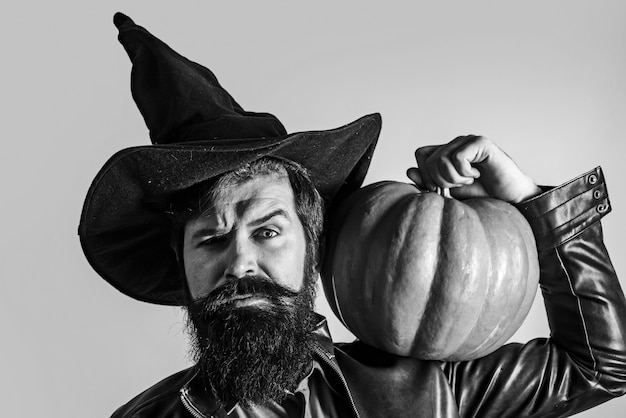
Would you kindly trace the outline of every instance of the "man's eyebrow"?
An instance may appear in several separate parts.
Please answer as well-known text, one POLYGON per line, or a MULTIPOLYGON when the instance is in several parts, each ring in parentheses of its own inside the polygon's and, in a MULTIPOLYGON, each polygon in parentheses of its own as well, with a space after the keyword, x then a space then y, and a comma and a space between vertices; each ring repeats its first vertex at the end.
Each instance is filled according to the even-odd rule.
MULTIPOLYGON (((281 216, 285 218, 291 222, 291 218, 288 213, 288 212, 283 209, 277 209, 259 218, 253 220, 248 223, 249 226, 259 226, 277 216, 281 216)), ((194 232, 191 237, 191 239, 197 239, 202 238, 206 236, 210 236, 220 234, 221 228, 202 227, 194 232)))
POLYGON ((192 235, 191 239, 193 240, 205 237, 206 236, 213 236, 219 233, 219 229, 207 227, 202 227, 194 232, 192 235))
POLYGON ((285 210, 281 209, 277 209, 259 218, 253 220, 248 223, 249 226, 258 226, 264 223, 277 216, 281 216, 285 218, 289 221, 291 221, 291 217, 289 215, 285 210))

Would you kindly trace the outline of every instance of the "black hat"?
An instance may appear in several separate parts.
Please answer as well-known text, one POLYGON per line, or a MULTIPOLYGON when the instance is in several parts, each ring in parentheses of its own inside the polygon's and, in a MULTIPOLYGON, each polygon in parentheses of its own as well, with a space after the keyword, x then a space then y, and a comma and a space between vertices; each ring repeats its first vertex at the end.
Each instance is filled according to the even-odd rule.
POLYGON ((106 280, 122 292, 136 299, 157 304, 178 305, 185 304, 176 257, 170 245, 171 233, 171 220, 167 213, 172 195, 265 156, 281 158, 297 162, 306 168, 327 206, 360 186, 364 180, 381 127, 380 114, 368 115, 337 129, 287 134, 279 120, 271 114, 244 111, 220 85, 210 70, 180 55, 125 15, 116 13, 113 20, 119 31, 119 39, 132 61, 131 88, 133 97, 149 128, 152 145, 131 147, 118 152, 109 159, 93 180, 84 203, 79 228, 79 233, 83 250, 92 267, 106 280))

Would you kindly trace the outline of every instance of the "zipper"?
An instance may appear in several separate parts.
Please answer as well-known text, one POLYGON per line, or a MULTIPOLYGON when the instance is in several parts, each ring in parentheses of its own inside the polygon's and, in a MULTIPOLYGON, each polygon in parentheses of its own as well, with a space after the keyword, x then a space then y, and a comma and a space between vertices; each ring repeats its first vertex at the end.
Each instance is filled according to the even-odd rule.
MULTIPOLYGON (((187 396, 187 389, 188 388, 184 387, 180 389, 180 398, 185 409, 195 418, 208 418, 203 414, 196 408, 193 405, 190 401, 187 396)), ((215 416, 211 415, 211 418, 215 416)))
POLYGON ((347 382, 344 377, 339 368, 333 361, 335 356, 327 352, 317 345, 314 345, 314 350, 320 357, 323 362, 331 368, 340 379, 343 385, 344 389, 348 396, 352 410, 357 418, 360 418, 360 415, 357 409, 354 401, 350 392, 347 382))

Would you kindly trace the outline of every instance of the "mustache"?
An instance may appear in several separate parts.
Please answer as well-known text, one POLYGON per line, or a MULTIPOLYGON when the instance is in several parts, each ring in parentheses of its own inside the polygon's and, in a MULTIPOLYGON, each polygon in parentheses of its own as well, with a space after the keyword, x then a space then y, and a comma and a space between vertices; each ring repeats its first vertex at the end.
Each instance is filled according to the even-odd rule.
POLYGON ((275 304, 281 305, 292 301, 298 297, 299 293, 275 282, 268 278, 261 276, 250 275, 242 277, 238 279, 229 281, 212 290, 208 295, 201 299, 194 301, 193 305, 202 312, 209 312, 231 304, 240 299, 247 297, 262 297, 275 304))

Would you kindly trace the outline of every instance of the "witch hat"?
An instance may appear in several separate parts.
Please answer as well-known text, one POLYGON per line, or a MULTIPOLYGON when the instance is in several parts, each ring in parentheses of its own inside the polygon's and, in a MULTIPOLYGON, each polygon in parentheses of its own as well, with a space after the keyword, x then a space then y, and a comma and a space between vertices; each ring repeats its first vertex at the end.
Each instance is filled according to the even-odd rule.
POLYGON ((127 148, 118 152, 107 161, 93 180, 84 203, 79 228, 79 234, 83 250, 92 267, 107 281, 122 292, 136 299, 156 304, 181 305, 185 302, 176 256, 170 246, 171 232, 171 217, 167 214, 172 195, 260 158, 268 156, 295 161, 306 168, 327 206, 361 186, 368 168, 381 128, 380 114, 368 115, 337 129, 287 134, 279 120, 271 114, 245 111, 220 85, 211 70, 182 56, 123 14, 117 12, 113 20, 119 31, 119 39, 132 61, 131 88, 133 97, 148 127, 152 144, 127 148))

